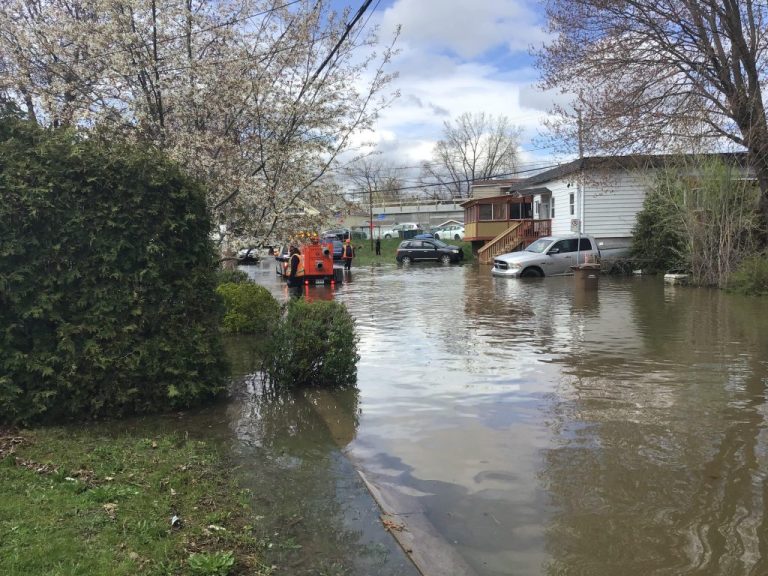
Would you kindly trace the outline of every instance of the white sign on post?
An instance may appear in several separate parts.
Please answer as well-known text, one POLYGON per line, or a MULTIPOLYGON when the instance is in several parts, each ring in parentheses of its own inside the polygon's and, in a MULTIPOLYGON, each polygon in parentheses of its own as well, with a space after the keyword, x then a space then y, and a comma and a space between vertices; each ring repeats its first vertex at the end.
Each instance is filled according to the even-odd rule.
POLYGON ((580 232, 580 226, 581 222, 580 219, 572 219, 571 222, 571 232, 577 233, 580 232))

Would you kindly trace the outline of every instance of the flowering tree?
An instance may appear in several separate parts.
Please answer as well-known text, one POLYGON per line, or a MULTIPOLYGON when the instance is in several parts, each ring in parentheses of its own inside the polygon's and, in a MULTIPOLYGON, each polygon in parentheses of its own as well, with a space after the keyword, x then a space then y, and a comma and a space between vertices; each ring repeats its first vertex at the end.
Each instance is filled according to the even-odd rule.
POLYGON ((337 155, 348 146, 351 133, 369 128, 381 107, 387 104, 386 86, 392 76, 384 70, 391 57, 391 44, 377 55, 375 34, 358 29, 363 12, 333 12, 329 0, 6 0, 0 7, 0 94, 18 103, 28 116, 45 125, 68 125, 150 144, 165 150, 191 174, 208 183, 208 203, 216 223, 226 225, 226 230, 262 243, 289 234, 293 225, 304 228, 325 217, 338 193, 332 173, 337 155))

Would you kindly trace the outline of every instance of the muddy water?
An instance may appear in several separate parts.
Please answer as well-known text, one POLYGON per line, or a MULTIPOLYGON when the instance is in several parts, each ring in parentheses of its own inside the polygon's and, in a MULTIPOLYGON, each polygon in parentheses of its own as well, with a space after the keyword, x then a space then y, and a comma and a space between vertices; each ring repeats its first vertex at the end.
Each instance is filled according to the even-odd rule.
MULTIPOLYGON (((341 410, 331 418, 344 431, 337 440, 354 464, 390 493, 402 495, 402 519, 418 511, 478 575, 768 574, 768 433, 766 429, 768 374, 768 302, 706 290, 665 286, 655 278, 602 278, 598 290, 585 290, 568 277, 528 281, 493 279, 484 267, 419 265, 404 268, 386 267, 353 270, 351 281, 336 289, 308 289, 307 296, 342 300, 356 317, 361 338, 357 404, 353 419, 341 410)), ((256 273, 257 280, 286 295, 271 274, 256 273)))

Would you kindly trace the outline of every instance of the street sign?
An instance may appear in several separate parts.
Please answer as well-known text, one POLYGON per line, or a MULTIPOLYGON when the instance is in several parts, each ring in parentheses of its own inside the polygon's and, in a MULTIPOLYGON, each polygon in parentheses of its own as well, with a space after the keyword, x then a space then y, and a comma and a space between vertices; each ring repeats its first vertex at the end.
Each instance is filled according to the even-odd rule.
POLYGON ((575 233, 576 233, 580 232, 581 228, 581 220, 579 219, 571 219, 571 231, 575 233))

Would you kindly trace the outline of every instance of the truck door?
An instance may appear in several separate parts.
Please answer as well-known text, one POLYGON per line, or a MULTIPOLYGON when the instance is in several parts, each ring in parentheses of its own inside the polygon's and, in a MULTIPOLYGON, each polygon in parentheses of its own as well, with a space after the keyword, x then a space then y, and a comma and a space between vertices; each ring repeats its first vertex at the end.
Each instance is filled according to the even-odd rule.
POLYGON ((550 265, 545 273, 549 275, 553 275, 564 274, 570 272, 570 266, 575 265, 575 259, 578 240, 574 238, 557 241, 548 252, 550 260, 550 265))
POLYGON ((589 238, 581 238, 579 245, 578 260, 577 265, 583 264, 586 260, 585 256, 590 255, 597 256, 598 253, 595 246, 594 247, 592 243, 589 238))

